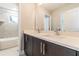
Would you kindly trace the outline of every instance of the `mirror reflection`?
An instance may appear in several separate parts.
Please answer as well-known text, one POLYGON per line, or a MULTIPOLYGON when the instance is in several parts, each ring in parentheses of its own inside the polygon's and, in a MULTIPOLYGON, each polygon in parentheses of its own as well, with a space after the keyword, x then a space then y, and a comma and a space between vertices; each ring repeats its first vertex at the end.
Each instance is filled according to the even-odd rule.
POLYGON ((79 32, 79 8, 75 8, 71 9, 62 13, 61 16, 60 20, 61 28, 60 26, 61 30, 61 31, 70 32, 79 32))
POLYGON ((55 31, 59 29, 59 31, 64 32, 79 32, 79 5, 77 2, 76 4, 74 3, 70 4, 72 3, 62 3, 64 4, 60 3, 47 3, 49 4, 45 4, 39 5, 44 8, 45 8, 46 12, 47 10, 50 15, 47 15, 48 16, 50 16, 50 20, 49 18, 50 22, 49 23, 47 16, 46 18, 46 15, 45 13, 44 22, 44 30, 47 31, 48 30, 55 31))

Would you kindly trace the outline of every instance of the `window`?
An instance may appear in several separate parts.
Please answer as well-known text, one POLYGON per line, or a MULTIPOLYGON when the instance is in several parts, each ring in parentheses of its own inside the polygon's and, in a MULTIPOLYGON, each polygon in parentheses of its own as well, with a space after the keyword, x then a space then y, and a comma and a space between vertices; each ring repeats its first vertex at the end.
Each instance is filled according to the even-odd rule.
POLYGON ((10 16, 9 22, 12 23, 18 23, 18 16, 12 16, 14 15, 10 16))

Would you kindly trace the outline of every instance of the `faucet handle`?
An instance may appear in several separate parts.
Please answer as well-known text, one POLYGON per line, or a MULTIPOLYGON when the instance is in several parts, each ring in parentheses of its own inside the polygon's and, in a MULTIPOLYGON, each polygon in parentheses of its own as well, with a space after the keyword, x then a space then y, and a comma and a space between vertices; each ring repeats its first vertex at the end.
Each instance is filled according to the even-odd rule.
POLYGON ((56 31, 61 31, 60 27, 57 27, 56 31))
POLYGON ((38 26, 37 30, 39 34, 40 32, 40 30, 38 26))
POLYGON ((62 30, 58 27, 55 32, 56 32, 56 35, 60 35, 60 32, 58 31, 62 30))

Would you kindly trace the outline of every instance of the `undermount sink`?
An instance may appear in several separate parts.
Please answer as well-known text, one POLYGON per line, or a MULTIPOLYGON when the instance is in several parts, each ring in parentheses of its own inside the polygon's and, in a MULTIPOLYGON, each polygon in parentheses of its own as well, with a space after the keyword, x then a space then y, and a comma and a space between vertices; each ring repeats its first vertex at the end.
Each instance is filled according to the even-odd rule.
POLYGON ((57 38, 61 38, 61 39, 65 38, 65 39, 69 37, 62 35, 50 34, 42 34, 42 33, 40 34, 46 37, 50 37, 57 38))
POLYGON ((59 37, 57 35, 48 33, 40 33, 40 35, 47 37, 59 37))

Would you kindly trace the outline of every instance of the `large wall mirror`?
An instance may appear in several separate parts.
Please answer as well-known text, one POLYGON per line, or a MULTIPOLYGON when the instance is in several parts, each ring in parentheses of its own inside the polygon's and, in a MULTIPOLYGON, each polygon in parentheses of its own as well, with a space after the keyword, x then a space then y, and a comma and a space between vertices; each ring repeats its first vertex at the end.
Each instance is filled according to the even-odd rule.
POLYGON ((79 32, 79 3, 74 4, 76 3, 48 3, 46 4, 42 4, 38 6, 37 10, 39 10, 37 14, 38 14, 38 18, 37 16, 38 19, 37 19, 40 26, 39 26, 42 30, 49 31, 47 30, 52 31, 56 31, 59 27, 60 31, 65 32, 79 32), (46 15, 50 15, 50 17, 48 16, 44 16, 46 15), (50 26, 49 24, 50 21, 50 26))

